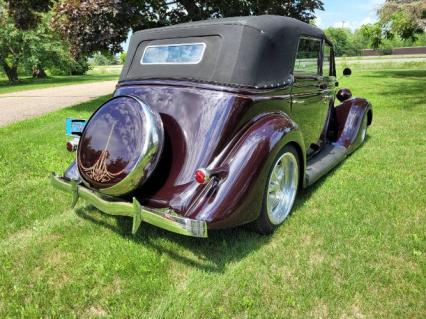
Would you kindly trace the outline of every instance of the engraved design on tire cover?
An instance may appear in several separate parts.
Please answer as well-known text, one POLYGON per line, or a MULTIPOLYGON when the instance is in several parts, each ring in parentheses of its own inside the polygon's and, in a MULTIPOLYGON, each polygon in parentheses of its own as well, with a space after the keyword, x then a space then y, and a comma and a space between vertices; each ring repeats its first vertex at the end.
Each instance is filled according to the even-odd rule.
POLYGON ((97 182, 108 182, 114 178, 122 173, 124 169, 116 173, 109 172, 107 168, 106 161, 109 155, 107 150, 111 137, 113 131, 115 126, 115 122, 112 127, 107 141, 103 151, 102 151, 100 156, 92 166, 87 168, 80 161, 80 165, 84 172, 92 179, 97 182))

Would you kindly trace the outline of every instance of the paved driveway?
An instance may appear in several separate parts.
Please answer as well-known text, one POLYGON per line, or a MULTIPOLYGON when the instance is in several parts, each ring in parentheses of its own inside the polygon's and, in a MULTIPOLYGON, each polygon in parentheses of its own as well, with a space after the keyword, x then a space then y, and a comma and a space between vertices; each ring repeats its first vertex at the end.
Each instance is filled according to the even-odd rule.
POLYGON ((117 81, 102 81, 102 82, 68 85, 59 87, 31 90, 4 94, 0 94, 0 127, 15 122, 40 115, 62 108, 85 102, 100 96, 112 94, 115 88, 117 81))

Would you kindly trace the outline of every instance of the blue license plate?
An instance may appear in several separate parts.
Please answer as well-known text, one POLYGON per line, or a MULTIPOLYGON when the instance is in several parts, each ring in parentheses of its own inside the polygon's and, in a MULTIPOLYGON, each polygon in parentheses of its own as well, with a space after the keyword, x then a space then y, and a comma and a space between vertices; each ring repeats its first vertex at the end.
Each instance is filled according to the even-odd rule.
POLYGON ((83 130, 87 122, 87 120, 66 118, 66 135, 69 136, 81 136, 83 130))

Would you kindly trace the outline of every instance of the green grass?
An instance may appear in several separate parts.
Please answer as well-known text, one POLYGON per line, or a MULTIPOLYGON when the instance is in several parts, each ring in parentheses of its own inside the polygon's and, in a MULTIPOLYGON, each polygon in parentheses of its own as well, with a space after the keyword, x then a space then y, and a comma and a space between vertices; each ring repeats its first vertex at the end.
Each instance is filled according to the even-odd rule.
POLYGON ((75 212, 67 208, 72 198, 50 187, 47 176, 52 171, 61 172, 73 158, 65 151, 64 118, 68 116, 87 117, 105 98, 0 128, 0 318, 78 317, 141 318, 319 318, 426 318, 426 103, 424 99, 426 74, 424 70, 386 70, 374 72, 355 71, 352 77, 341 80, 341 85, 352 88, 354 94, 368 97, 374 105, 374 120, 365 144, 329 175, 299 195, 293 213, 286 223, 272 236, 260 236, 243 228, 212 232, 207 240, 186 238, 144 224, 134 238, 130 234, 130 221, 105 216, 80 202, 75 212))
POLYGON ((377 56, 367 57, 340 57, 336 59, 337 66, 341 69, 347 66, 354 70, 363 71, 376 71, 387 70, 410 69, 426 69, 426 55, 416 55, 410 56, 383 56, 375 57, 377 56))
POLYGON ((122 66, 98 66, 100 67, 95 67, 85 75, 79 76, 50 76, 45 79, 34 79, 31 77, 25 76, 21 76, 19 82, 12 84, 0 73, 0 94, 16 92, 20 91, 38 89, 54 87, 68 85, 113 80, 117 80, 122 66))
POLYGON ((416 58, 426 58, 426 54, 420 54, 406 54, 394 55, 390 55, 370 56, 363 56, 343 57, 337 57, 339 58, 358 59, 362 59, 366 60, 373 59, 393 59, 397 58, 402 59, 409 58, 407 59, 416 58))

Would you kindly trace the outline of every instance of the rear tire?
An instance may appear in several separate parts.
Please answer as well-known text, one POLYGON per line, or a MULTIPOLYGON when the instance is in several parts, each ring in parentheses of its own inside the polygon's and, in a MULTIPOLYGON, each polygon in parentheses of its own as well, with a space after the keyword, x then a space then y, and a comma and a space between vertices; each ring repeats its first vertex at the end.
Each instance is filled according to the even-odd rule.
POLYGON ((253 224, 256 231, 265 235, 273 233, 276 228, 284 222, 289 215, 293 206, 299 185, 299 178, 300 166, 298 154, 294 146, 288 145, 281 150, 275 158, 269 172, 266 184, 263 198, 262 209, 258 218, 253 224))

